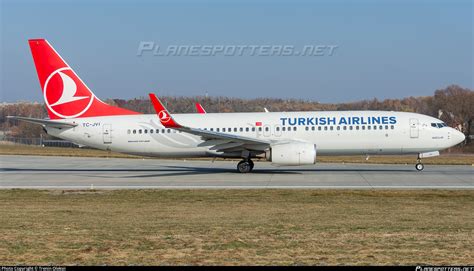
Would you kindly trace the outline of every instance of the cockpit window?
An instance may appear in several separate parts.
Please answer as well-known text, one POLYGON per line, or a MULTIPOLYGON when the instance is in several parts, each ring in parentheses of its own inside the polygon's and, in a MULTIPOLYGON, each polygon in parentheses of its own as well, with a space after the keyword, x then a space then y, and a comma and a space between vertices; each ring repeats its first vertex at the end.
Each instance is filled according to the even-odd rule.
POLYGON ((438 128, 448 127, 447 126, 447 124, 445 123, 431 123, 431 127, 438 128))

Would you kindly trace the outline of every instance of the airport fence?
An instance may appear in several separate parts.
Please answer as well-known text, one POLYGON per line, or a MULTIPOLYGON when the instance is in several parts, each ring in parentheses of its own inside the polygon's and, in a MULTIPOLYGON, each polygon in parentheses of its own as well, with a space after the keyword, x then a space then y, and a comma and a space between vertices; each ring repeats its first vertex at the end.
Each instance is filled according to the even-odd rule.
POLYGON ((10 137, 2 137, 1 140, 2 141, 10 143, 28 145, 34 145, 46 147, 66 147, 75 148, 79 147, 78 145, 74 143, 69 141, 63 140, 45 139, 41 137, 37 138, 30 138, 10 137))

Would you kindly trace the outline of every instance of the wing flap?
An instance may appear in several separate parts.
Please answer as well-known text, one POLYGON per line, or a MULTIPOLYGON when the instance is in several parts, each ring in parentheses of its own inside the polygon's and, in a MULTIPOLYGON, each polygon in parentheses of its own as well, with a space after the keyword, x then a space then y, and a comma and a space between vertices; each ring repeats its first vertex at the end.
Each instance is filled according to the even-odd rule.
POLYGON ((214 140, 208 140, 201 143, 196 146, 200 147, 204 147, 217 145, 222 144, 228 143, 231 141, 227 140, 223 140, 218 139, 214 140))
POLYGON ((244 143, 238 142, 232 142, 224 144, 216 145, 210 148, 210 150, 214 150, 221 151, 227 149, 229 149, 237 147, 244 145, 244 143))

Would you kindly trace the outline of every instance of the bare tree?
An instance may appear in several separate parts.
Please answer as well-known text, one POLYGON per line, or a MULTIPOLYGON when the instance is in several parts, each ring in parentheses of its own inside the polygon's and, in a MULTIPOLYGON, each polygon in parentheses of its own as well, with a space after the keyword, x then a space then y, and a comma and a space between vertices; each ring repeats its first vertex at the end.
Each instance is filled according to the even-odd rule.
MULTIPOLYGON (((437 90, 435 93, 433 102, 436 109, 441 110, 441 114, 440 118, 449 124, 454 127, 459 127, 466 136, 470 135, 472 127, 472 123, 474 119, 474 91, 462 88, 456 85, 451 85, 444 89, 437 90)), ((471 141, 467 136, 467 144, 471 141)))

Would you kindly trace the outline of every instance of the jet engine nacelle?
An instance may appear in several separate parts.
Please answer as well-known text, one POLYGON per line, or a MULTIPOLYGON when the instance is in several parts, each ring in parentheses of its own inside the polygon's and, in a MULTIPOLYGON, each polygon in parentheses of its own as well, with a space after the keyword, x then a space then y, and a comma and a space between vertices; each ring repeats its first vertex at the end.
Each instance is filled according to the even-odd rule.
POLYGON ((295 166, 302 165, 310 165, 316 163, 316 146, 315 144, 300 142, 293 143, 277 144, 270 147, 270 149, 266 153, 266 159, 274 164, 295 166))

